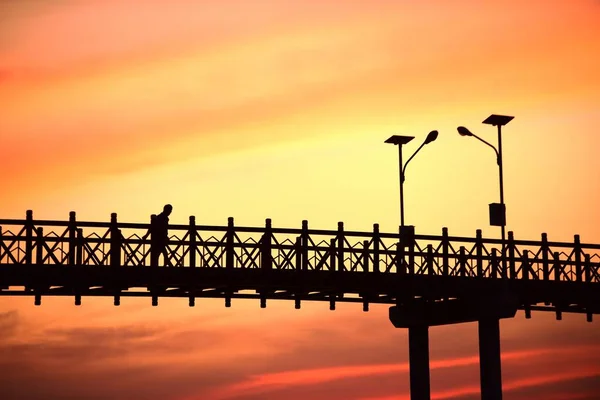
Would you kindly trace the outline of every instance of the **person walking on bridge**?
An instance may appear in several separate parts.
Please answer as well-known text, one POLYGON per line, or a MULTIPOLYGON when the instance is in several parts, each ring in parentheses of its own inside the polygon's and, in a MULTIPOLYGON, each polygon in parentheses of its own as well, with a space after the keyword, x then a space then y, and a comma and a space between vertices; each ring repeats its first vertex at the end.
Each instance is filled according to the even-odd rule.
POLYGON ((171 204, 166 204, 163 209, 163 211, 151 219, 151 224, 148 231, 144 237, 145 240, 150 234, 151 259, 150 266, 158 266, 158 261, 160 254, 163 254, 165 266, 171 266, 167 249, 169 240, 168 233, 169 216, 171 213, 173 208, 171 204))

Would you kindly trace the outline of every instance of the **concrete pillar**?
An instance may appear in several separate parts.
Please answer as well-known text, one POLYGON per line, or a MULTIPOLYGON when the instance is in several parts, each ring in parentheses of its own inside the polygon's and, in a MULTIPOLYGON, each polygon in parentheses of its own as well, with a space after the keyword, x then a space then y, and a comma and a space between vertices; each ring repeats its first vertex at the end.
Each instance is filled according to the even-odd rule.
POLYGON ((500 341, 499 319, 495 318, 483 319, 478 322, 479 340, 480 368, 480 373, 481 395, 482 400, 502 400, 502 387, 501 364, 500 341))
POLYGON ((429 356, 429 348, 428 325, 409 326, 409 357, 410 379, 410 392, 411 400, 430 400, 430 379, 429 356))

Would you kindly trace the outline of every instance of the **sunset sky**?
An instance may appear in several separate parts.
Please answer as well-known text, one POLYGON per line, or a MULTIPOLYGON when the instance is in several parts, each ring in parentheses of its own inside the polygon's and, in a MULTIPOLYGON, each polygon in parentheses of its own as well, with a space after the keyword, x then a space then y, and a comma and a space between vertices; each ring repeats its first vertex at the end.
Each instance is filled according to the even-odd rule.
MULTIPOLYGON (((199 224, 224 225, 231 215, 238 225, 262 226, 266 217, 279 227, 298 227, 305 218, 313 228, 334 229, 339 220, 350 230, 370 230, 375 222, 385 231, 397 232, 399 221, 397 149, 382 142, 394 133, 417 137, 404 150, 408 157, 433 129, 440 131, 438 140, 424 148, 408 167, 405 188, 406 223, 415 225, 417 233, 439 234, 444 226, 454 235, 472 235, 480 228, 486 237, 499 237, 499 229, 488 226, 488 203, 498 202, 498 173, 493 151, 474 139, 458 136, 459 125, 496 144, 496 129, 480 122, 493 113, 516 116, 503 130, 507 226, 519 239, 537 239, 545 231, 551 240, 572 241, 575 233, 586 243, 600 243, 600 2, 593 0, 472 1, 468 0, 372 1, 137 0, 0 1, 0 164, 3 170, 0 218, 23 218, 29 208, 40 219, 67 219, 71 210, 82 220, 108 221, 112 211, 124 222, 145 222, 167 202, 174 205, 171 223, 184 223, 194 214, 199 224)), ((395 329, 387 319, 387 306, 374 306, 365 314, 358 305, 341 305, 332 313, 324 303, 304 304, 300 311, 290 302, 271 302, 265 310, 253 301, 236 301, 227 309, 221 300, 202 300, 190 309, 185 299, 165 300, 153 308, 149 299, 124 299, 117 309, 110 299, 84 298, 82 307, 74 307, 72 298, 45 298, 41 307, 34 307, 32 298, 1 298, 0 303, 0 399, 252 400, 257 399, 408 400, 407 332, 395 329)), ((590 325, 582 315, 567 315, 559 322, 551 314, 535 313, 529 321, 520 312, 515 319, 501 321, 505 399, 597 399, 600 392, 600 318, 590 325)), ((430 329, 432 399, 466 400, 480 398, 476 323, 430 329)))

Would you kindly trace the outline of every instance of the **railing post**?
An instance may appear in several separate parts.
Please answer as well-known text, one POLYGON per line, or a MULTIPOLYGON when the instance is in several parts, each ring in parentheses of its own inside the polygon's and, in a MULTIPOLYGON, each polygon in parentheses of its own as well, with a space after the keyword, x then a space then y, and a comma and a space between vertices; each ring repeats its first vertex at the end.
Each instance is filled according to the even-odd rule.
POLYGON ((272 222, 270 218, 265 219, 265 232, 262 238, 261 253, 261 268, 264 269, 268 269, 268 270, 272 269, 272 249, 271 245, 272 235, 272 222))
POLYGON ((583 278, 582 268, 581 251, 580 235, 574 235, 574 249, 575 263, 576 281, 578 282, 582 282, 583 278))
POLYGON ((309 261, 308 256, 308 244, 309 242, 308 223, 307 219, 302 221, 302 227, 301 240, 302 252, 301 250, 302 256, 301 260, 302 266, 302 270, 304 271, 308 270, 309 261))
POLYGON ((541 237, 542 245, 542 260, 543 266, 542 264, 543 272, 543 280, 547 282, 550 278, 549 263, 549 248, 547 235, 546 233, 542 233, 541 237))
POLYGON ((197 234, 195 216, 189 216, 189 231, 188 236, 189 234, 189 259, 190 267, 192 268, 196 267, 197 243, 197 234))
POLYGON ((345 271, 344 260, 344 222, 338 222, 337 248, 337 267, 339 271, 345 271))
POLYGON ((434 267, 433 252, 433 245, 428 243, 427 248, 427 261, 426 259, 427 267, 427 274, 430 275, 435 275, 434 267))
POLYGON ((415 267, 414 256, 415 250, 414 252, 416 241, 413 235, 412 240, 409 241, 408 250, 408 264, 407 269, 408 267, 408 272, 410 275, 414 275, 416 271, 415 272, 415 267))
POLYGON ((69 235, 69 244, 68 261, 68 265, 71 266, 75 265, 76 257, 76 249, 77 233, 76 218, 76 214, 73 210, 69 214, 69 223, 68 227, 69 235))
POLYGON ((295 258, 296 270, 298 271, 302 271, 302 239, 301 235, 296 237, 295 246, 295 258))
POLYGON ((158 267, 158 261, 160 254, 160 249, 158 243, 160 240, 156 235, 156 222, 157 214, 151 214, 150 219, 150 224, 149 228, 150 234, 150 267, 158 267))
POLYGON ((585 282, 590 283, 592 282, 592 270, 591 259, 589 254, 585 254, 585 263, 584 268, 585 282))
POLYGON ((3 240, 2 226, 0 226, 0 265, 2 262, 2 260, 4 256, 2 249, 4 247, 1 245, 3 240))
POLYGON ((375 223, 374 225, 373 223, 373 271, 377 273, 378 271, 379 273, 380 253, 379 254, 380 237, 379 224, 375 223))
POLYGON ((461 246, 460 248, 459 257, 459 276, 463 277, 467 275, 466 266, 466 250, 465 246, 461 246))
POLYGON ((476 260, 477 278, 484 278, 483 263, 483 251, 482 230, 477 228, 476 233, 476 260))
POLYGON ((336 244, 337 242, 335 238, 331 238, 333 239, 330 239, 330 271, 336 271, 336 244))
MULTIPOLYGON (((301 258, 300 256, 301 270, 304 271, 308 271, 308 220, 302 220, 302 225, 300 239, 300 250, 301 258)), ((294 297, 295 309, 301 309, 301 294, 299 290, 293 290, 294 297)))
POLYGON ((82 266, 83 262, 83 250, 84 244, 83 229, 78 227, 77 231, 77 235, 76 254, 76 265, 81 266, 82 266))
POLYGON ((510 231, 508 233, 508 243, 509 271, 510 269, 509 278, 511 279, 515 279, 518 277, 516 276, 515 257, 514 232, 510 231))
POLYGON ((447 227, 443 227, 442 230, 442 276, 449 276, 449 236, 447 227))
POLYGON ((226 268, 234 268, 234 256, 235 258, 234 249, 234 239, 235 235, 234 220, 233 216, 228 218, 228 223, 226 237, 226 268))
POLYGON ((112 212, 111 216, 110 239, 110 265, 114 267, 119 267, 121 264, 121 246, 122 242, 121 231, 118 229, 117 214, 112 212))
POLYGON ((369 265, 368 267, 369 261, 369 242, 368 240, 364 240, 363 243, 363 247, 364 251, 363 256, 363 271, 365 272, 369 272, 369 265))
POLYGON ((25 264, 29 265, 32 264, 33 258, 33 246, 34 248, 33 239, 33 228, 34 230, 33 221, 33 210, 26 210, 26 216, 25 231, 26 235, 25 252, 25 264))
POLYGON ((399 241, 396 244, 396 272, 401 275, 403 275, 407 274, 407 267, 405 267, 404 256, 405 256, 405 252, 403 244, 399 241))
MULTIPOLYGON (((591 259, 589 254, 585 254, 585 264, 584 266, 585 280, 588 284, 592 282, 592 270, 591 259)), ((586 304, 586 308, 588 311, 586 314, 586 321, 591 323, 593 320, 593 313, 589 312, 589 304, 590 303, 586 304)))
POLYGON ((36 245, 35 243, 36 251, 36 265, 40 267, 43 263, 43 246, 44 240, 43 229, 44 228, 40 227, 36 229, 36 245))
POLYGON ((523 254, 523 258, 521 267, 523 280, 529 280, 530 276, 529 275, 529 251, 524 249, 523 254))
POLYGON ((560 260, 560 256, 559 252, 554 252, 553 257, 554 255, 554 280, 558 282, 559 281, 561 280, 562 264, 561 266, 560 260))
POLYGON ((499 274, 498 273, 498 264, 497 253, 497 249, 493 248, 492 250, 491 257, 491 277, 493 278, 497 278, 499 274))

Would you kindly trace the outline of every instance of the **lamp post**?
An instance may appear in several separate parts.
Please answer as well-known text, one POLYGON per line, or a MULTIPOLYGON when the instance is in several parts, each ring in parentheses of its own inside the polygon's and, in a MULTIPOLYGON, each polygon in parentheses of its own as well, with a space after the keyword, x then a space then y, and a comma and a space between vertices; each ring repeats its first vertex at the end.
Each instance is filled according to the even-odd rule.
POLYGON ((500 201, 499 205, 494 203, 490 204, 490 224, 494 226, 501 226, 501 231, 503 252, 504 252, 505 240, 506 210, 504 199, 503 176, 502 142, 501 132, 501 128, 513 119, 515 117, 492 114, 482 122, 485 124, 497 126, 498 136, 498 148, 474 134, 465 127, 461 126, 457 128, 458 131, 461 136, 472 136, 490 147, 495 151, 499 168, 500 201))
MULTIPOLYGON (((412 400, 430 400, 430 395, 429 350, 428 341, 428 327, 425 323, 408 327, 409 345, 409 361, 410 391, 412 400)), ((425 140, 407 161, 403 166, 402 146, 410 142, 415 137, 394 135, 387 139, 385 143, 393 144, 398 146, 399 156, 399 163, 400 205, 400 217, 401 221, 399 246, 406 244, 406 237, 407 233, 404 226, 404 209, 403 186, 406 168, 408 164, 422 148, 423 146, 436 140, 438 133, 436 130, 430 132, 425 140)), ((412 239, 413 230, 411 230, 409 235, 412 239)), ((400 259, 398 259, 398 269, 400 265, 400 259)))
POLYGON ((403 184, 405 180, 405 173, 407 165, 424 146, 429 143, 435 141, 438 135, 438 131, 435 130, 430 132, 423 143, 407 161, 403 166, 402 150, 402 146, 408 143, 415 138, 411 136, 406 136, 394 135, 387 139, 385 143, 393 144, 398 146, 399 156, 399 173, 400 195, 400 214, 401 226, 404 226, 404 201, 403 184))
MULTIPOLYGON (((490 315, 481 316, 478 322, 480 365, 481 395, 482 400, 502 400, 502 380, 501 367, 499 317, 493 315, 493 311, 489 310, 490 315)), ((463 126, 457 128, 460 135, 474 137, 495 150, 499 170, 500 198, 500 204, 490 204, 490 224, 494 226, 501 226, 502 242, 502 260, 503 270, 506 271, 505 246, 505 231, 506 219, 504 197, 501 128, 515 117, 492 114, 482 122, 485 124, 497 126, 498 136, 498 148, 475 135, 463 126)))

